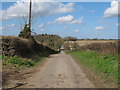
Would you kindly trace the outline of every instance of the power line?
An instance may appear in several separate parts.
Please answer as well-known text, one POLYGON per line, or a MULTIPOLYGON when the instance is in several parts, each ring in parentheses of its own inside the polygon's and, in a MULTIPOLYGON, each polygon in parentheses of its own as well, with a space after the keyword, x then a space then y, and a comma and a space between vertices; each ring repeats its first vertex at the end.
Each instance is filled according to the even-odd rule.
MULTIPOLYGON (((44 25, 45 25, 43 28, 45 29, 45 27, 46 25, 47 31, 48 29, 47 24, 45 24, 44 18, 43 17, 39 11, 39 10, 37 10, 39 14, 44 25)), ((38 6, 34 0, 33 0, 35 5, 37 8, 38 9, 38 6)))

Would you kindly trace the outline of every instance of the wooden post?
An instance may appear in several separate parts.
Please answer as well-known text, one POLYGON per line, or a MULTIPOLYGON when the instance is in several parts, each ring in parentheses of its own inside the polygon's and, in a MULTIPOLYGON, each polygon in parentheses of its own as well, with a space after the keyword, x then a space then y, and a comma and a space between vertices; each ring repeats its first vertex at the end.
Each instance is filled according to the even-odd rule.
POLYGON ((30 4, 29 11, 29 19, 28 24, 30 32, 30 36, 31 34, 31 20, 32 8, 32 0, 30 0, 30 4))

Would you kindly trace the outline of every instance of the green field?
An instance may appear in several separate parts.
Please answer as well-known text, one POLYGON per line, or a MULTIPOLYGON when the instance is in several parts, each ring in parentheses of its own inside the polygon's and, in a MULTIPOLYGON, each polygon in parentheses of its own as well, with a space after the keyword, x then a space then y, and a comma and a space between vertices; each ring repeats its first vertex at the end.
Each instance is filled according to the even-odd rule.
POLYGON ((84 65, 85 66, 86 66, 96 74, 96 76, 100 76, 103 80, 108 81, 109 81, 108 84, 110 86, 117 87, 118 83, 118 58, 117 54, 116 56, 106 54, 102 55, 104 54, 99 54, 95 52, 90 51, 92 52, 78 51, 76 52, 67 52, 67 54, 69 54, 74 58, 80 61, 80 63, 84 65))

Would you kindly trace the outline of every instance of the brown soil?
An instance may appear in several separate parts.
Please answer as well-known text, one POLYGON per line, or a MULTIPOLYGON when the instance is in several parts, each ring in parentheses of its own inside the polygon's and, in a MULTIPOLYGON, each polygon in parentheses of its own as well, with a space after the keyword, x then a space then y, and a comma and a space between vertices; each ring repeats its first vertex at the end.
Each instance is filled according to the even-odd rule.
POLYGON ((44 60, 44 61, 39 63, 35 66, 31 68, 17 68, 13 67, 10 65, 5 66, 2 71, 2 80, 3 86, 1 87, 6 88, 15 88, 23 86, 28 83, 26 82, 28 78, 31 78, 29 77, 33 76, 33 74, 37 73, 39 68, 43 66, 45 64, 46 60, 44 60), (10 67, 12 68, 7 68, 10 67))

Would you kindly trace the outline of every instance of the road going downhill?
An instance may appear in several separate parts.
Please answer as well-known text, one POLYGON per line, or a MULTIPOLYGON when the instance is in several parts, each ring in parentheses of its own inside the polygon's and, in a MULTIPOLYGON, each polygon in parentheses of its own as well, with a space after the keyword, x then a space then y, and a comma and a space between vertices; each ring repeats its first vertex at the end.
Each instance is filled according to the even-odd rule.
POLYGON ((29 79, 28 84, 24 87, 29 88, 94 88, 93 84, 88 79, 84 73, 80 68, 78 64, 70 57, 72 56, 67 55, 62 51, 60 54, 52 55, 41 69, 34 75, 29 79))

